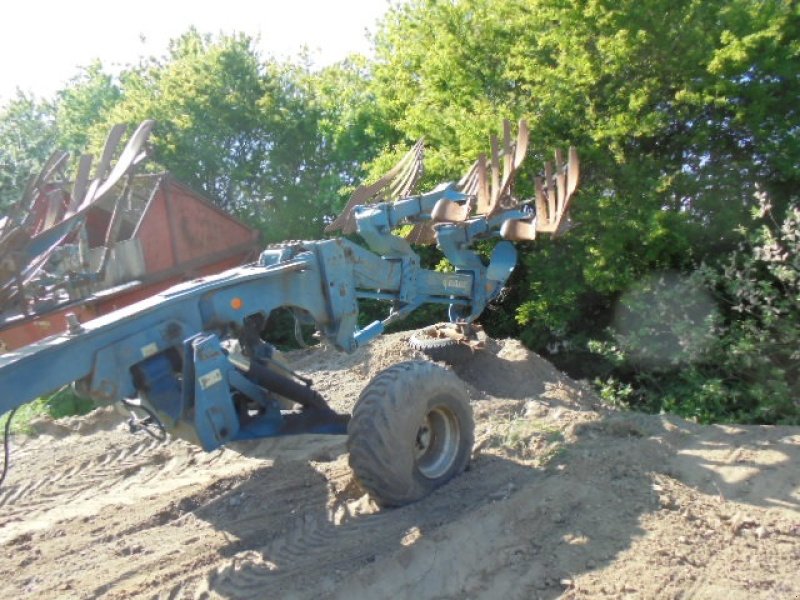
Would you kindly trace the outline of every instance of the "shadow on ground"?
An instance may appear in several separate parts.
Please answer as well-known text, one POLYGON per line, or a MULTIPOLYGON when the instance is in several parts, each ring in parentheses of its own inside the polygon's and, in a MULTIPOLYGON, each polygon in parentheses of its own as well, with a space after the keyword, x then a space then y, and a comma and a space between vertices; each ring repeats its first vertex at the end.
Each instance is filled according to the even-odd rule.
MULTIPOLYGON (((564 443, 543 468, 515 459, 501 448, 489 448, 475 458, 470 470, 424 500, 406 507, 376 512, 349 479, 343 456, 331 456, 314 462, 290 461, 265 468, 199 507, 194 514, 230 536, 230 543, 220 551, 224 562, 193 590, 229 598, 277 597, 318 598, 557 598, 582 574, 609 566, 643 534, 642 518, 657 511, 676 510, 664 500, 659 482, 664 476, 703 494, 766 508, 799 509, 797 470, 785 469, 800 459, 800 444, 796 428, 699 427, 671 417, 606 412, 600 417, 577 422, 564 432, 564 443)), ((584 412, 591 399, 572 401, 545 397, 557 372, 544 360, 522 356, 503 357, 492 353, 455 369, 460 376, 491 401, 492 397, 537 402, 584 412)))

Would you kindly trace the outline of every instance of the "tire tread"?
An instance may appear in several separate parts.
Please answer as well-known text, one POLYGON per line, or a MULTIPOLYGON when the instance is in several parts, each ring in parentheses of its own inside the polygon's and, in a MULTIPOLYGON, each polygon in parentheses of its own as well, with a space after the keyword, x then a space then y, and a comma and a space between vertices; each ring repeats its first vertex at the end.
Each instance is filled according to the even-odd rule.
MULTIPOLYGON (((445 393, 462 399, 467 422, 461 423, 462 447, 452 473, 448 473, 444 480, 448 479, 465 468, 472 447, 474 425, 465 387, 455 374, 427 361, 408 361, 392 366, 376 375, 363 391, 354 409, 348 430, 349 463, 358 482, 383 506, 395 506, 409 503, 427 494, 430 490, 420 484, 415 475, 415 464, 405 464, 403 449, 408 445, 407 430, 397 421, 409 417, 414 419, 414 413, 426 410, 427 399, 438 393, 445 393), (423 384, 428 396, 422 397, 414 393, 423 384), (410 401, 421 406, 405 406, 410 401), (462 446, 468 446, 465 453, 462 446)), ((436 481, 434 488, 445 482, 436 481)))

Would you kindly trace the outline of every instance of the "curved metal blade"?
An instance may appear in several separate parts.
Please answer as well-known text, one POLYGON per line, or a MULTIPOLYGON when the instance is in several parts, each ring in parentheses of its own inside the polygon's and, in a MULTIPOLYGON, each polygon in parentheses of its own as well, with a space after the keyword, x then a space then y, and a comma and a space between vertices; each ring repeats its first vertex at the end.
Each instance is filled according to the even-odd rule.
POLYGON ((61 189, 55 189, 48 192, 45 197, 47 204, 45 214, 40 226, 35 233, 40 233, 54 226, 57 222, 61 220, 64 215, 66 200, 66 192, 61 189))
POLYGON ((513 151, 511 137, 511 122, 504 118, 503 123, 503 133, 504 137, 503 150, 503 163, 504 174, 507 175, 512 169, 513 151))
POLYGON ((462 176, 457 185, 458 190, 465 194, 470 194, 474 195, 477 191, 478 177, 477 178, 478 162, 477 159, 470 167, 470 169, 462 176))
POLYGON ((549 223, 546 196, 543 187, 543 181, 541 177, 534 177, 535 193, 535 204, 537 220, 540 224, 544 224, 549 223))
POLYGON ((413 189, 422 174, 423 170, 424 140, 420 139, 409 152, 405 154, 397 164, 377 181, 370 185, 361 185, 354 191, 341 213, 325 228, 325 232, 340 230, 345 234, 356 232, 355 219, 351 212, 355 206, 370 204, 381 201, 386 201, 408 195, 413 189))
POLYGON ((500 194, 500 168, 499 145, 497 135, 491 135, 491 174, 490 203, 489 211, 490 215, 495 209, 498 203, 500 194))
POLYGON ((578 185, 579 166, 577 152, 574 147, 570 147, 568 163, 564 164, 563 155, 559 150, 555 152, 556 169, 554 173, 551 162, 546 163, 544 181, 540 178, 535 178, 536 198, 536 231, 549 233, 556 235, 564 232, 570 227, 568 219, 568 212, 570 200, 578 185))
POLYGON ((109 192, 136 163, 155 123, 153 120, 147 120, 141 123, 128 142, 119 158, 108 177, 97 189, 93 197, 87 195, 81 206, 82 208, 86 205, 100 200, 109 192))
POLYGON ((32 210, 33 205, 37 198, 36 192, 46 183, 52 178, 53 174, 65 164, 69 157, 69 153, 58 150, 51 154, 36 177, 29 181, 24 193, 16 208, 21 212, 28 211, 22 218, 22 227, 29 227, 34 217, 32 210))
POLYGON ((16 210, 21 210, 25 207, 30 207, 32 203, 34 190, 37 189, 41 175, 41 174, 29 176, 23 194, 20 199, 13 208, 16 210))
POLYGON ((491 207, 491 199, 487 169, 487 158, 485 154, 480 154, 478 161, 478 184, 477 203, 476 214, 486 214, 491 207))
POLYGON ((25 195, 23 197, 19 206, 20 211, 26 211, 21 220, 21 227, 27 229, 33 226, 37 215, 36 211, 32 210, 38 198, 38 191, 47 183, 49 183, 54 174, 65 165, 69 157, 69 153, 62 151, 55 151, 50 156, 41 170, 33 182, 26 187, 25 195))
POLYGON ((579 160, 576 148, 574 146, 570 146, 568 152, 567 179, 568 177, 567 194, 568 198, 574 193, 578 186, 580 171, 579 160))
POLYGON ((102 153, 95 172, 95 179, 101 181, 106 178, 114 152, 118 146, 121 139, 127 128, 126 124, 120 123, 114 125, 110 130, 106 139, 102 153))
POLYGON ((79 212, 85 210, 91 204, 91 200, 96 194, 98 188, 102 181, 95 179, 90 183, 84 198, 76 211, 79 212))
POLYGON ((544 179, 545 183, 548 208, 548 223, 552 222, 556 215, 557 197, 553 177, 553 168, 551 162, 547 161, 545 164, 545 175, 544 179))
POLYGON ((529 141, 529 131, 527 123, 524 119, 520 119, 518 126, 518 135, 514 155, 513 166, 515 170, 519 168, 524 160, 527 152, 529 141))
MULTIPOLYGON (((406 197, 410 194, 422 174, 423 166, 421 160, 423 155, 420 154, 420 160, 418 163, 411 160, 409 163, 409 168, 404 168, 390 183, 387 189, 381 194, 382 200, 387 201, 394 200, 406 197)), ((422 149, 420 145, 420 153, 422 149)))
POLYGON ((73 184, 70 202, 68 207, 67 214, 73 213, 82 202, 86 194, 91 166, 93 160, 93 156, 89 154, 85 154, 80 157, 75 180, 73 184))
POLYGON ((465 194, 476 198, 475 207, 475 214, 484 214, 490 209, 490 195, 487 177, 487 160, 485 154, 480 154, 478 159, 473 163, 468 171, 462 177, 458 185, 458 190, 465 194))
POLYGON ((555 180, 557 196, 557 209, 560 212, 566 201, 566 168, 564 164, 562 152, 557 148, 555 151, 555 180))
POLYGON ((458 182, 457 186, 459 190, 466 193, 466 190, 470 188, 474 183, 476 175, 477 165, 477 159, 464 174, 458 182))
MULTIPOLYGON (((503 126, 504 145, 502 149, 503 169, 502 179, 498 180, 495 168, 498 162, 493 159, 492 188, 490 205, 486 213, 490 217, 495 215, 501 211, 515 206, 519 202, 512 196, 512 189, 517 171, 521 165, 527 152, 529 136, 529 131, 525 120, 520 120, 518 133, 515 141, 511 143, 511 123, 504 119, 503 126)), ((496 138, 493 137, 493 155, 496 151, 496 138)))
POLYGON ((40 172, 34 187, 37 187, 49 181, 55 173, 57 171, 65 165, 69 157, 69 153, 64 151, 57 150, 50 156, 40 172))

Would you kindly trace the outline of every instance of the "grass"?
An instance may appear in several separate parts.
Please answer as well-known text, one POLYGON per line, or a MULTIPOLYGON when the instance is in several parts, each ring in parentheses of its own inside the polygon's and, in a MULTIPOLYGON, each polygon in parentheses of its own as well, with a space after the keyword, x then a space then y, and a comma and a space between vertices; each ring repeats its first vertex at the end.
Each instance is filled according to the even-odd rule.
POLYGON ((504 440, 504 445, 511 447, 519 447, 528 444, 533 437, 539 436, 544 437, 545 441, 549 443, 563 441, 563 435, 560 429, 555 425, 538 420, 533 419, 519 418, 511 422, 504 440))
MULTIPOLYGON (((11 426, 11 431, 15 433, 32 433, 31 421, 38 417, 49 416, 56 419, 68 416, 87 414, 96 406, 91 400, 78 396, 68 385, 63 388, 50 396, 40 397, 33 401, 20 406, 14 416, 11 426)), ((10 412, 0 416, 0 429, 4 429, 9 416, 10 412)))
POLYGON ((510 455, 529 460, 533 459, 538 466, 544 466, 557 457, 564 451, 564 435, 558 424, 547 422, 537 418, 526 417, 522 414, 512 414, 508 415, 494 415, 489 418, 489 424, 490 440, 487 447, 501 449, 510 455))

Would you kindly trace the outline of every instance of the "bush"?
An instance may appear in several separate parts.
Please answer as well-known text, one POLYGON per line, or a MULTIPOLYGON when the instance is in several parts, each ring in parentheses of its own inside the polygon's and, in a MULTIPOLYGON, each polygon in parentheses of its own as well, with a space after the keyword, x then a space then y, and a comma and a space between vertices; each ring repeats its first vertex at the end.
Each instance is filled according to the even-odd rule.
MULTIPOLYGON (((90 400, 77 395, 69 385, 51 395, 41 397, 33 401, 20 406, 15 414, 11 428, 12 432, 31 433, 30 422, 37 417, 48 416, 54 419, 70 416, 86 414, 95 408, 95 404, 90 400)), ((4 428, 10 412, 0 416, 0 428, 4 428)))
POLYGON ((764 205, 761 214, 769 219, 722 265, 715 268, 704 266, 674 285, 668 285, 663 278, 651 281, 630 296, 621 298, 620 318, 606 341, 593 343, 595 352, 614 364, 611 375, 596 382, 602 396, 611 403, 647 410, 668 411, 703 422, 800 423, 800 208, 791 205, 781 223, 773 219, 768 206, 764 205), (702 288, 716 301, 716 310, 710 311, 702 295, 696 292, 702 288))

